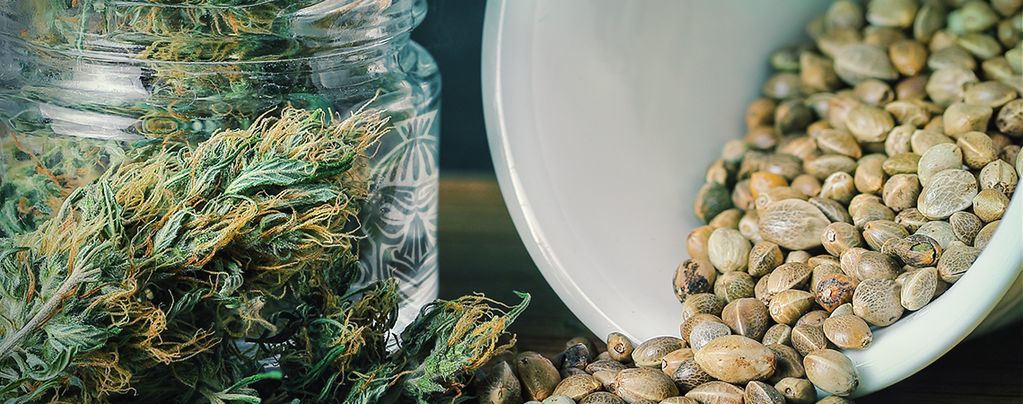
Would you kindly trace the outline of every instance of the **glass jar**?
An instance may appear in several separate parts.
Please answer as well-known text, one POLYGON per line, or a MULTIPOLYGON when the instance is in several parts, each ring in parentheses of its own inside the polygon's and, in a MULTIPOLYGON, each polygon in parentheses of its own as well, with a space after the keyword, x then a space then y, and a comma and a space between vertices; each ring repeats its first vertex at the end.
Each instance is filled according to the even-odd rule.
POLYGON ((421 22, 426 12, 425 0, 248 0, 140 1, 81 0, 40 2, 8 2, 0 6, 0 172, 0 236, 28 232, 52 215, 72 190, 100 176, 138 142, 200 142, 218 130, 240 128, 284 106, 328 109, 342 116, 365 107, 386 111, 393 129, 382 137, 370 156, 369 193, 360 215, 361 240, 358 286, 393 277, 399 281, 404 302, 397 327, 402 327, 425 303, 437 297, 437 250, 436 235, 440 77, 431 55, 408 37, 411 30, 421 22))

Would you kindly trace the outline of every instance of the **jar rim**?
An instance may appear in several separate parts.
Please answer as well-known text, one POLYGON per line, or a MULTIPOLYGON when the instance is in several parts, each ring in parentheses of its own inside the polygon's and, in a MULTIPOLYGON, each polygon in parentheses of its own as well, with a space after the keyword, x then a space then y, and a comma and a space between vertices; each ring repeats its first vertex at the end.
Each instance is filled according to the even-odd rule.
MULTIPOLYGON (((310 4, 275 16, 269 24, 289 24, 289 36, 272 36, 263 39, 257 34, 213 35, 197 34, 194 38, 186 37, 199 45, 221 41, 235 42, 250 41, 258 46, 261 41, 281 40, 292 42, 285 47, 298 47, 301 52, 294 55, 284 55, 291 52, 272 53, 251 57, 212 59, 197 58, 190 60, 148 56, 143 53, 155 50, 159 52, 162 46, 171 48, 176 37, 127 32, 143 39, 133 42, 119 41, 93 33, 78 33, 77 44, 61 43, 52 45, 31 40, 7 7, 0 8, 0 41, 36 52, 43 52, 53 57, 91 61, 101 63, 121 63, 151 66, 221 66, 268 65, 350 58, 369 53, 398 41, 406 40, 410 32, 425 18, 426 10, 425 0, 316 0, 310 4), (336 23, 341 27, 323 26, 323 20, 327 18, 344 19, 342 14, 371 3, 382 5, 372 17, 379 21, 347 27, 344 23, 336 23)), ((109 3, 110 7, 150 7, 184 9, 230 9, 234 11, 287 0, 234 0, 239 4, 224 6, 232 0, 199 0, 195 2, 169 3, 159 0, 116 0, 109 3)), ((107 34, 123 34, 115 31, 107 34)))

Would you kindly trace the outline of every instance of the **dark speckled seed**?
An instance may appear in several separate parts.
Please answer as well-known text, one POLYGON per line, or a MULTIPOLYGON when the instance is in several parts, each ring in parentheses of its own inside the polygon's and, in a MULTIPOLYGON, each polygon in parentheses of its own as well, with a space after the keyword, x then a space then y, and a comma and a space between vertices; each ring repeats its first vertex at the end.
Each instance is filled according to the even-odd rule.
POLYGON ((711 263, 707 260, 699 258, 693 258, 685 261, 680 264, 676 270, 674 278, 674 288, 676 295, 680 302, 684 302, 689 294, 703 293, 711 291, 717 276, 717 272, 711 263))

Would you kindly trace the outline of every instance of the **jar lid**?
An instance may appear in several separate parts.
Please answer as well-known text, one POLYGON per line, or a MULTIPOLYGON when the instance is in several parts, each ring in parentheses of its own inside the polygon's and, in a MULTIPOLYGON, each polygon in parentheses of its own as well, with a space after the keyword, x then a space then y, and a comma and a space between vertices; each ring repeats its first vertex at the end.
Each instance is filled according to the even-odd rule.
POLYGON ((358 53, 406 34, 422 20, 426 13, 425 0, 163 0, 138 1, 80 0, 75 2, 55 1, 9 2, 0 7, 0 35, 40 50, 73 57, 118 62, 135 59, 150 62, 198 63, 237 63, 279 61, 358 53))

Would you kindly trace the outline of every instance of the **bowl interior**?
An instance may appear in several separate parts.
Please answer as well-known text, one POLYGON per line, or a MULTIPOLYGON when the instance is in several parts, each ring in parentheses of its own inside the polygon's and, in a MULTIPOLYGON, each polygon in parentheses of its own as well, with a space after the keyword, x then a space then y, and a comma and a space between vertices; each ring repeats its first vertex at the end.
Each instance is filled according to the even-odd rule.
MULTIPOLYGON (((670 287, 675 266, 685 257, 684 238, 699 223, 692 213, 692 198, 704 180, 704 170, 719 154, 724 141, 742 136, 745 105, 756 96, 768 72, 766 57, 777 47, 804 41, 803 26, 828 6, 815 0, 719 2, 664 0, 636 2, 609 0, 514 0, 488 2, 483 55, 484 103, 491 149, 506 202, 525 244, 549 283, 576 315, 598 335, 620 330, 637 340, 678 333, 679 305, 670 287)), ((1005 222, 992 244, 1006 248, 1000 257, 986 252, 977 263, 987 275, 986 283, 972 271, 940 300, 894 326, 878 332, 873 347, 854 356, 862 376, 860 395, 900 380, 931 362, 968 334, 996 303, 1017 275, 1020 261, 1020 197, 1018 193, 1005 222), (944 332, 921 345, 918 339, 939 326, 944 332), (946 324, 954 308, 957 322, 946 324), (908 353, 914 360, 899 360, 908 353)))

